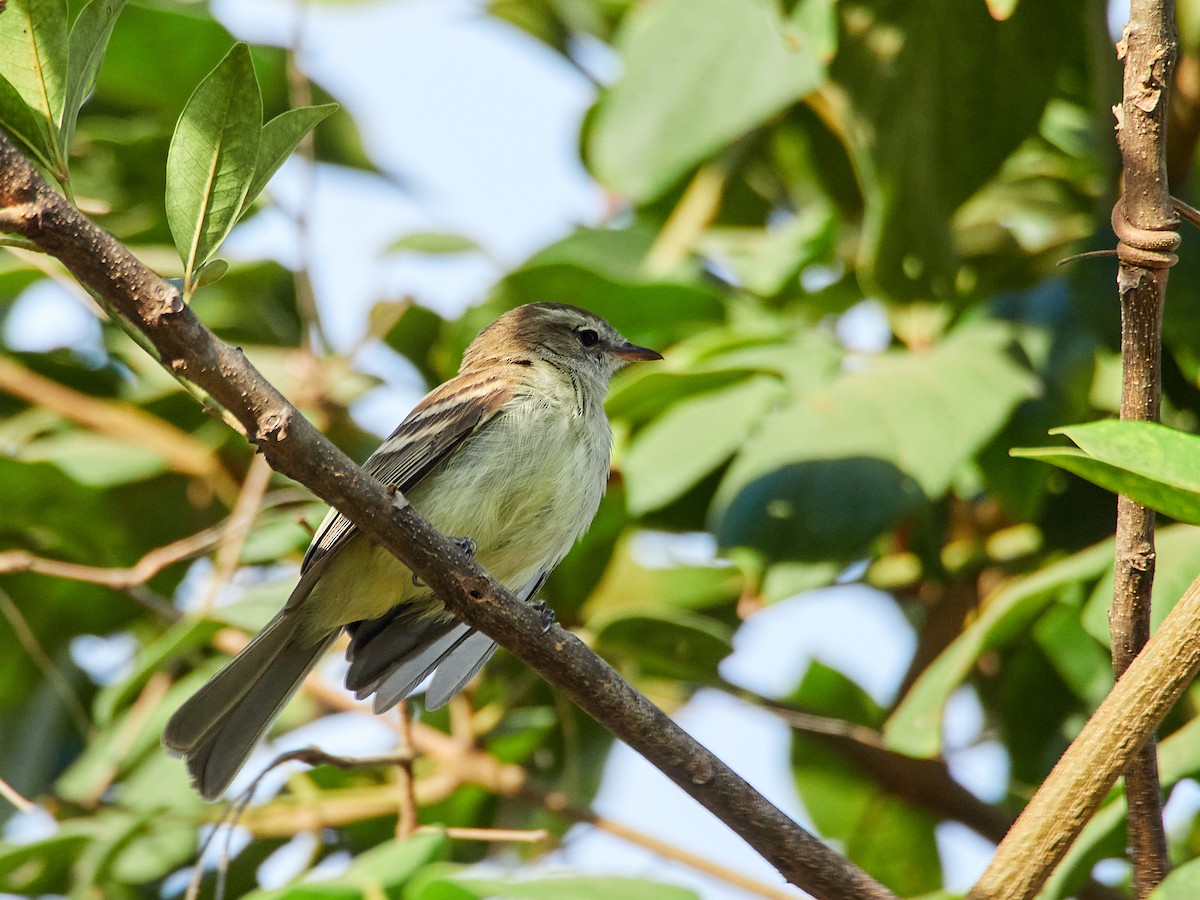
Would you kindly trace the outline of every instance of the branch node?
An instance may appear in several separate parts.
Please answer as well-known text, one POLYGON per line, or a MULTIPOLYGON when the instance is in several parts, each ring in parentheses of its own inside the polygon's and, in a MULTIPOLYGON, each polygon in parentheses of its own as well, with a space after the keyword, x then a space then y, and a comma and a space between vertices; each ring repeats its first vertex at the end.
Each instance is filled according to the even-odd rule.
POLYGON ((1117 255, 1122 265, 1146 269, 1169 269, 1178 262, 1178 257, 1174 251, 1178 248, 1181 240, 1176 228, 1178 224, 1177 218, 1165 229, 1150 229, 1134 226, 1126 217, 1124 196, 1114 206, 1111 217, 1112 228, 1118 238, 1117 255))
POLYGON ((278 410, 262 415, 260 428, 255 437, 255 443, 260 445, 268 441, 282 442, 287 439, 290 416, 286 410, 278 410))
POLYGON ((150 324, 156 326, 162 324, 163 319, 181 312, 185 307, 182 297, 178 288, 167 282, 161 281, 151 287, 153 301, 145 310, 146 317, 150 324))

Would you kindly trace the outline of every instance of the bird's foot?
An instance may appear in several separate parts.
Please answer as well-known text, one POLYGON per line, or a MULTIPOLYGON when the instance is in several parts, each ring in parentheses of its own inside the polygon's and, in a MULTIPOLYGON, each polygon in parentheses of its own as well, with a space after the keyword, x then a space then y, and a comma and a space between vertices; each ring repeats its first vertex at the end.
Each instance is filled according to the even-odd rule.
POLYGON ((553 610, 543 601, 540 600, 531 602, 531 605, 540 616, 543 633, 547 633, 556 622, 556 615, 553 610))
MULTIPOLYGON (((473 560, 478 550, 476 541, 469 537, 462 537, 460 538, 450 538, 451 542, 455 544, 460 550, 473 560)), ((412 576, 412 582, 415 587, 424 587, 425 583, 414 573, 412 576)))

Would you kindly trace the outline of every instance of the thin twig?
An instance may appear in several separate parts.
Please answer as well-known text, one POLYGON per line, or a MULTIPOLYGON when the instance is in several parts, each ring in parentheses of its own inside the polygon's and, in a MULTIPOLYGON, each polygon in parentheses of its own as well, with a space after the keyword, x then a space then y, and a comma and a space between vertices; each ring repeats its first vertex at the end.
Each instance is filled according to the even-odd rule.
POLYGON ((406 699, 400 701, 397 706, 398 722, 397 730, 398 736, 397 757, 400 761, 397 766, 397 780, 400 797, 397 816, 396 835, 398 839, 406 838, 415 832, 418 826, 417 804, 415 795, 414 762, 414 753, 412 737, 412 717, 410 703, 406 699))
POLYGON ((199 610, 202 615, 212 609, 221 592, 235 574, 244 543, 259 512, 273 471, 261 456, 254 456, 232 510, 222 527, 214 560, 213 572, 199 610))
POLYGON ((45 651, 32 628, 7 592, 0 588, 0 612, 8 622, 19 642, 31 659, 63 701, 78 732, 86 741, 91 735, 90 717, 68 679, 45 651))
POLYGON ((141 446, 162 456, 171 469, 209 481, 223 500, 230 502, 237 493, 237 486, 210 447, 183 431, 133 405, 117 400, 96 398, 39 375, 10 358, 0 357, 0 390, 33 405, 49 409, 92 430, 141 446))
POLYGON ((550 837, 549 831, 545 829, 499 829, 460 827, 432 828, 425 826, 418 831, 440 831, 450 838, 454 839, 487 842, 533 843, 542 843, 548 841, 550 837))
POLYGON ((0 797, 3 797, 20 812, 25 813, 30 812, 36 808, 36 804, 24 797, 4 779, 0 777, 0 797))

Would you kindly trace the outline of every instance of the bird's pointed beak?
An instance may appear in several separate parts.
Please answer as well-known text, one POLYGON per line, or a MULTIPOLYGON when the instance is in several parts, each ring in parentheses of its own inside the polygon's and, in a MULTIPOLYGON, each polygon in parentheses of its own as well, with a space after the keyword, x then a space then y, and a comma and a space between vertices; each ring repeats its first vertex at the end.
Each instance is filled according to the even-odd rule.
POLYGON ((628 362, 662 360, 663 356, 655 350, 639 346, 626 342, 627 343, 612 348, 611 352, 616 356, 628 362))

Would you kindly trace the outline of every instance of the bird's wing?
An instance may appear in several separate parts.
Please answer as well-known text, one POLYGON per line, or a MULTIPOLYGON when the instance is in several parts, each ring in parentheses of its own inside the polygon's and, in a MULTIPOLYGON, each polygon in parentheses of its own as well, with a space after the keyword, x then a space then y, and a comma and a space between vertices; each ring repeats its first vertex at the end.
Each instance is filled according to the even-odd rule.
MULTIPOLYGON (((413 410, 363 466, 364 470, 386 485, 394 487, 403 493, 411 490, 466 439, 494 419, 514 391, 513 380, 495 372, 474 372, 461 375, 430 392, 413 410)), ((330 511, 316 532, 302 562, 302 573, 306 573, 322 559, 339 549, 356 531, 350 520, 334 509, 330 511)))

